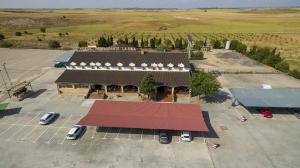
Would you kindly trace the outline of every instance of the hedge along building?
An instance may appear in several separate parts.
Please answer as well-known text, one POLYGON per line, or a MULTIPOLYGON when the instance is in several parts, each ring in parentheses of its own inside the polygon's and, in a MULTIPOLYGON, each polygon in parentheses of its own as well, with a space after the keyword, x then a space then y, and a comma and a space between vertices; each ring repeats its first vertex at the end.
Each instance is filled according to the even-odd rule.
POLYGON ((157 99, 163 98, 165 96, 173 98, 176 96, 189 96, 189 91, 188 87, 190 83, 190 68, 187 53, 156 52, 132 51, 76 51, 67 63, 66 69, 56 81, 58 88, 59 94, 71 94, 88 96, 94 93, 105 93, 105 95, 110 96, 132 94, 139 94, 140 91, 139 86, 146 73, 148 73, 152 75, 155 81, 157 99))

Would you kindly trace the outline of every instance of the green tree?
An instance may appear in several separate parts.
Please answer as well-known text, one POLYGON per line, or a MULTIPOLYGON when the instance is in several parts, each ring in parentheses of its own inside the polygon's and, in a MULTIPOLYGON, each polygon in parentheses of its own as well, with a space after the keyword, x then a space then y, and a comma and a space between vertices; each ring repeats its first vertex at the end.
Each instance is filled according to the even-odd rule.
POLYGON ((144 49, 145 45, 144 40, 142 36, 141 41, 140 45, 142 49, 143 47, 144 49))
POLYGON ((286 61, 282 61, 278 63, 275 65, 275 67, 276 69, 282 72, 287 73, 289 72, 289 68, 290 68, 288 63, 286 61))
POLYGON ((201 40, 197 40, 195 43, 194 48, 195 49, 200 50, 204 45, 205 47, 204 43, 205 42, 201 40))
POLYGON ((107 41, 103 36, 101 36, 98 41, 97 44, 98 47, 107 47, 108 46, 107 41))
POLYGON ((152 75, 148 73, 146 73, 141 82, 140 87, 140 91, 143 95, 144 94, 148 96, 148 100, 149 98, 153 99, 154 98, 155 90, 155 82, 152 75))
POLYGON ((164 45, 166 48, 167 49, 173 49, 174 47, 174 46, 171 40, 167 39, 164 40, 164 45))
POLYGON ((221 42, 218 40, 214 40, 216 39, 212 40, 211 41, 211 46, 215 49, 220 49, 221 47, 221 42))
POLYGON ((1 32, 0 34, 0 40, 6 39, 5 38, 5 37, 1 32))
POLYGON ((294 70, 293 70, 289 72, 289 75, 292 76, 297 79, 300 79, 300 71, 294 70))
POLYGON ((46 33, 46 28, 45 27, 41 27, 40 30, 42 33, 46 33))
POLYGON ((154 49, 155 47, 155 43, 156 39, 155 38, 151 38, 150 41, 150 47, 154 49))
POLYGON ((203 72, 205 71, 202 71, 194 73, 193 72, 190 86, 191 91, 197 95, 202 96, 200 95, 210 96, 214 95, 218 90, 220 88, 220 84, 219 83, 214 76, 209 73, 203 72))
POLYGON ((128 45, 129 43, 128 37, 126 35, 125 38, 124 43, 128 45))
POLYGON ((78 43, 78 47, 87 47, 88 46, 88 42, 86 41, 79 41, 78 43))
POLYGON ((176 39, 175 42, 175 48, 178 49, 183 49, 183 42, 181 38, 180 39, 176 39))
POLYGON ((15 32, 15 35, 18 36, 22 36, 22 33, 20 32, 15 32))
POLYGON ((54 48, 52 49, 59 48, 61 47, 59 42, 54 40, 52 40, 48 42, 49 49, 50 48, 54 48))

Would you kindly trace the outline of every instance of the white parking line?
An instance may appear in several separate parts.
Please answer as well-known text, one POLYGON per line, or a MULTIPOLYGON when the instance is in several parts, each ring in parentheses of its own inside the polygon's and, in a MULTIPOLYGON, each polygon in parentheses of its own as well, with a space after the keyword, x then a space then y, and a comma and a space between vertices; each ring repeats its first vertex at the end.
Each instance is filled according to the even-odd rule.
POLYGON ((110 129, 111 128, 107 128, 107 129, 103 138, 101 139, 106 139, 107 134, 110 129))
MULTIPOLYGON (((72 113, 69 117, 69 119, 68 117, 65 121, 61 126, 54 134, 46 143, 50 144, 51 142, 58 133, 63 127, 72 116, 72 113)), ((65 138, 64 139, 65 141, 65 138)))
POLYGON ((23 131, 23 128, 28 127, 27 123, 28 124, 41 114, 42 113, 38 113, 37 115, 33 117, 30 121, 26 122, 26 124, 24 125, 18 130, 5 140, 7 141, 11 140, 9 139, 16 135, 18 134, 16 133, 19 133, 22 129, 23 131))
POLYGON ((144 129, 142 129, 140 141, 144 140, 143 139, 143 135, 144 129))
POLYGON ((121 130, 123 129, 121 128, 119 128, 117 135, 115 138, 115 139, 119 139, 119 135, 121 130))
POLYGON ((49 127, 47 127, 38 137, 38 138, 37 138, 32 142, 35 143, 36 143, 39 138, 49 129, 49 127))
MULTIPOLYGON (((16 125, 12 125, 5 130, 0 133, 0 135, 2 135, 12 128, 13 127, 16 125)), ((22 120, 24 118, 21 118, 15 122, 13 123, 15 124, 22 120)))
POLYGON ((130 128, 130 131, 127 139, 131 139, 131 136, 132 128, 130 128))

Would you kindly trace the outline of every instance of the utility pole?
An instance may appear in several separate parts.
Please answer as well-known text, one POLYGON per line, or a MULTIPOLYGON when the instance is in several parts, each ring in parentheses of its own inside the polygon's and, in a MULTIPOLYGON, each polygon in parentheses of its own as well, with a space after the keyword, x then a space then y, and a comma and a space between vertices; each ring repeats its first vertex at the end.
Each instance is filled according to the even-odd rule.
POLYGON ((3 75, 1 71, 2 71, 0 68, 0 73, 4 86, 9 97, 10 97, 10 96, 7 85, 6 86, 6 82, 3 75))
POLYGON ((10 78, 5 65, 7 64, 5 63, 3 63, 3 68, 5 72, 11 87, 12 89, 13 87, 13 86, 10 78))

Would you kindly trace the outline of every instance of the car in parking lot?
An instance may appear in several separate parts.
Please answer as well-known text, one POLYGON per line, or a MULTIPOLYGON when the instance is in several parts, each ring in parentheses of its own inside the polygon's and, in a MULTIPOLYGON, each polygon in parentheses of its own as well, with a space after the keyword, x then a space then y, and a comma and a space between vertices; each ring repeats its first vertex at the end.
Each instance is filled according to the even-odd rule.
POLYGON ((160 131, 159 134, 159 142, 162 144, 169 144, 171 141, 171 137, 169 132, 165 131, 160 131))
POLYGON ((81 135, 85 132, 86 128, 86 126, 76 125, 74 125, 70 130, 66 136, 66 139, 71 140, 75 140, 81 135))
POLYGON ((181 138, 181 141, 188 142, 192 141, 192 135, 190 131, 181 131, 181 136, 180 134, 181 138))
POLYGON ((43 115, 40 119, 39 124, 44 125, 46 125, 50 123, 58 114, 59 113, 53 112, 48 112, 48 113, 43 115))

